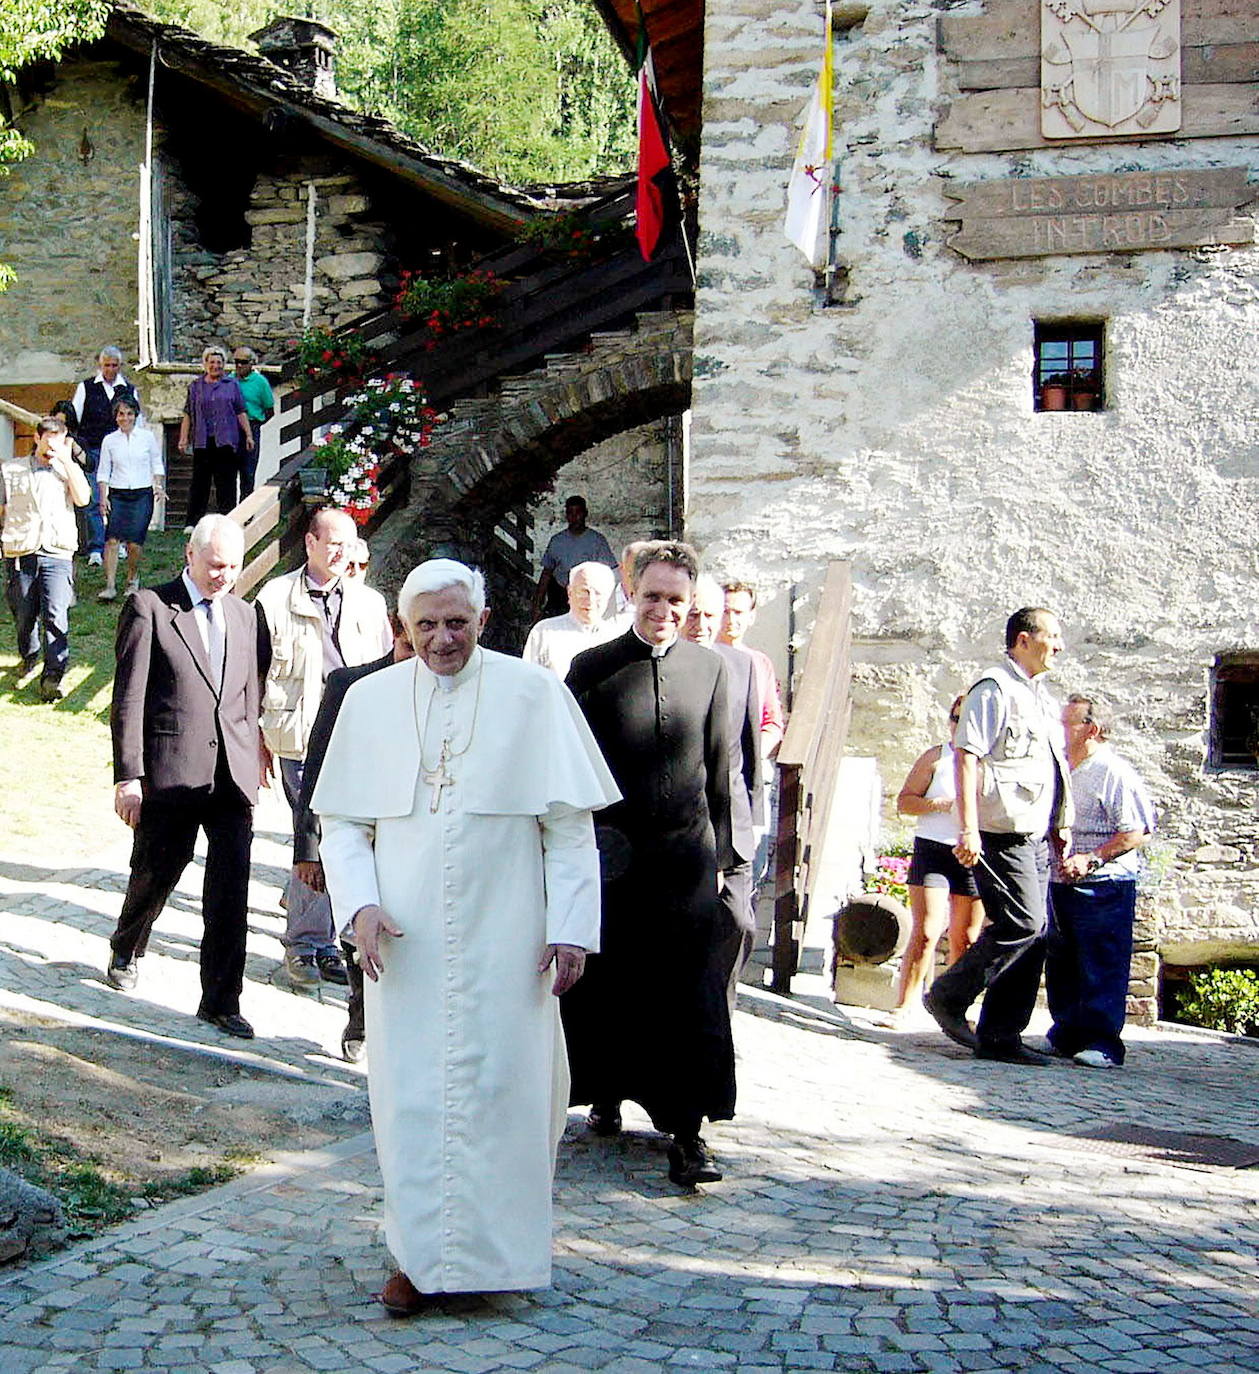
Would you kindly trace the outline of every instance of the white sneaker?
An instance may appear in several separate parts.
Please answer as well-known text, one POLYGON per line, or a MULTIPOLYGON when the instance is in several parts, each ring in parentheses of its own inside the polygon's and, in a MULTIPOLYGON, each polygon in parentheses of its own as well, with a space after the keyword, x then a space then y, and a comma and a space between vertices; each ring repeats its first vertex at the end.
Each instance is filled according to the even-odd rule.
POLYGON ((88 566, 98 567, 102 566, 103 560, 102 552, 94 551, 88 554, 88 566))
POLYGON ((1073 1057, 1074 1061, 1080 1065, 1092 1068, 1118 1068, 1122 1067, 1119 1062, 1113 1059, 1104 1052, 1096 1049, 1087 1049, 1077 1052, 1073 1057))

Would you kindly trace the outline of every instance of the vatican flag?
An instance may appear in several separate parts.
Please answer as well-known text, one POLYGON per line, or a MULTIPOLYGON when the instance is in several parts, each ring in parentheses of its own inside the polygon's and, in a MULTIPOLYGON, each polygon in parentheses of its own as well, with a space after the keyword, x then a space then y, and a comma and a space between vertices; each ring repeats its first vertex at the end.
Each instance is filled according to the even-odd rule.
POLYGON ((797 246, 815 268, 824 267, 827 261, 832 177, 833 72, 831 3, 827 1, 825 23, 825 41, 822 65, 808 108, 788 186, 785 236, 797 246))

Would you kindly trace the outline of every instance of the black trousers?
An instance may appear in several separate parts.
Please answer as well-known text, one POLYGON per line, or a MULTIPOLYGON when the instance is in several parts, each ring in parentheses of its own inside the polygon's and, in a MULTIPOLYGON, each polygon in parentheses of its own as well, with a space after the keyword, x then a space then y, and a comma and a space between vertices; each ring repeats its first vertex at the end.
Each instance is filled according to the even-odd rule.
POLYGON ((128 962, 145 954, 152 928, 192 856, 198 829, 204 829, 208 841, 202 900, 204 931, 200 949, 201 1001, 199 1009, 209 1015, 238 1014, 244 974, 247 926, 247 898, 252 837, 252 809, 234 786, 217 787, 203 799, 176 802, 145 800, 134 836, 129 885, 111 945, 116 957, 128 962))
POLYGON ((210 439, 205 448, 194 448, 193 454, 186 523, 195 526, 209 510, 210 489, 213 482, 218 513, 227 514, 237 505, 237 483, 240 459, 236 448, 220 446, 210 439))
POLYGON ((989 1049, 1016 1048, 1034 1010, 1045 954, 1044 939, 1047 921, 1048 843, 1044 838, 981 831, 983 862, 974 869, 988 923, 974 945, 932 984, 931 994, 941 1005, 961 1016, 983 990, 987 989, 976 1028, 980 1046, 989 1049))
POLYGON ((753 906, 753 884, 751 862, 741 862, 734 867, 724 871, 725 884, 720 898, 728 925, 725 940, 724 957, 728 960, 730 967, 727 989, 727 999, 730 1013, 733 1018, 737 1000, 737 989, 741 974, 755 947, 756 933, 753 906))

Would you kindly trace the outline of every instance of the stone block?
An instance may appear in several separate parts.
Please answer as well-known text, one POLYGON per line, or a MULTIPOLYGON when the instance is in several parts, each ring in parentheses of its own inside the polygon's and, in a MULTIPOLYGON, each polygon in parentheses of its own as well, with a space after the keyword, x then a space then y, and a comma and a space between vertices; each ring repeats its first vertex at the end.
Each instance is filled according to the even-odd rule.
POLYGON ((0 1262, 7 1262, 21 1256, 32 1260, 57 1248, 64 1242, 66 1233, 64 1214, 57 1199, 45 1190, 32 1185, 8 1170, 0 1168, 0 1262))
POLYGON ((305 221, 305 212, 299 208, 252 209, 245 212, 246 222, 254 226, 279 224, 297 224, 305 221))
POLYGON ((383 263, 383 255, 372 252, 330 254, 316 259, 316 268, 327 276, 337 281, 348 281, 378 271, 383 263))
POLYGON ((379 294, 381 289, 379 281, 373 278, 367 278, 348 282, 339 288, 338 295, 343 300, 359 299, 379 294))
POLYGON ((365 195, 357 194, 330 195, 327 204, 327 213, 332 216, 347 216, 365 213, 370 209, 370 201, 365 195))

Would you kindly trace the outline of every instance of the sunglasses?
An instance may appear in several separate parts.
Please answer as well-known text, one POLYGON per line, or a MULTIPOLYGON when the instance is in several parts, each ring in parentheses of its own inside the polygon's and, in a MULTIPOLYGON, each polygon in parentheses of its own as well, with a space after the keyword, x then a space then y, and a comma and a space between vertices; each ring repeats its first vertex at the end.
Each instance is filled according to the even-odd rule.
POLYGON ((960 722, 960 714, 950 714, 949 719, 950 723, 955 724, 960 722))

